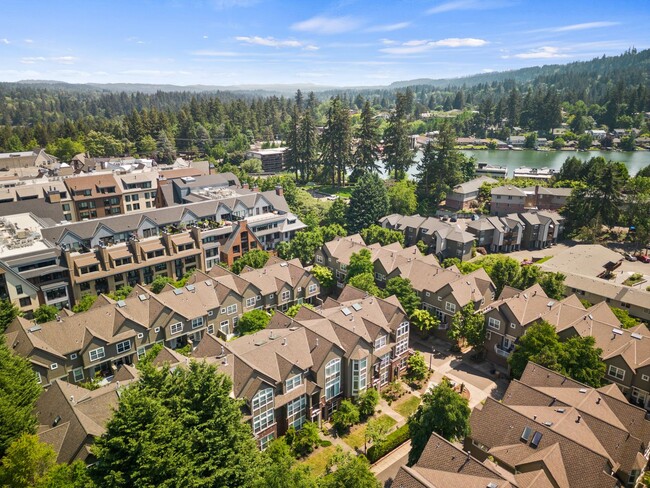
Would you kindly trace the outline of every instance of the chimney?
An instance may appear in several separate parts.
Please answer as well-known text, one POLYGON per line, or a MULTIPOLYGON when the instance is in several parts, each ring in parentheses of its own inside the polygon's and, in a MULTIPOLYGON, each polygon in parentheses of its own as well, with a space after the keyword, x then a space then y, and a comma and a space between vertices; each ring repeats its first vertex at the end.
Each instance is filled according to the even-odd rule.
POLYGON ((283 338, 282 345, 285 346, 287 345, 287 339, 285 338, 283 338))
POLYGON ((276 195, 281 196, 285 195, 284 194, 283 191, 283 187, 280 185, 276 185, 275 189, 276 195))
POLYGON ((260 192, 260 190, 258 186, 256 184, 254 187, 253 185, 252 191, 255 192, 260 192))
POLYGON ((74 397, 72 394, 70 397, 70 402, 73 403, 74 403, 74 397))
POLYGON ((578 415, 577 418, 576 423, 580 423, 581 419, 581 415, 578 415))
POLYGON ((601 400, 601 398, 599 397, 596 402, 596 404, 600 404, 601 400))
POLYGON ((249 183, 245 182, 247 183, 243 183, 242 185, 242 189, 249 189, 249 183))

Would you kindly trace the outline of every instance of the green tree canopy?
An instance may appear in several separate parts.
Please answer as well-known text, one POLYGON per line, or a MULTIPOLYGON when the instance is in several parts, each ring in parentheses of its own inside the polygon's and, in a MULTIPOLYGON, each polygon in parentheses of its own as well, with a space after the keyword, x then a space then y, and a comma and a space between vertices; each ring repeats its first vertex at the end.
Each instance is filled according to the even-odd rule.
POLYGON ((379 158, 379 144, 380 140, 379 131, 379 123, 374 117, 374 113, 368 101, 365 101, 360 118, 360 123, 356 135, 358 141, 356 150, 354 154, 354 163, 355 169, 364 172, 379 172, 378 162, 379 158))
POLYGON ((17 306, 7 299, 2 299, 4 300, 0 300, 0 334, 4 333, 7 328, 15 318, 22 315, 22 311, 17 306))
POLYGON ((300 309, 304 307, 314 310, 314 306, 308 303, 304 303, 300 304, 295 304, 288 308, 285 314, 290 317, 295 317, 300 310, 300 309))
POLYGON ((33 311, 34 320, 38 323, 43 323, 55 320, 57 315, 59 311, 56 306, 43 304, 33 311))
POLYGON ((386 296, 395 295, 398 299, 404 310, 409 318, 421 305, 421 300, 414 289, 409 279, 408 279, 397 276, 388 280, 386 285, 385 292, 386 296))
POLYGON ((361 230, 360 234, 364 241, 368 245, 378 243, 384 246, 397 242, 404 246, 404 234, 396 230, 385 228, 375 224, 361 230))
POLYGON ((460 344, 465 343, 473 347, 479 347, 483 345, 485 340, 485 320, 483 315, 475 312, 474 304, 471 302, 460 310, 456 312, 452 318, 448 333, 448 337, 460 344))
POLYGON ((56 454, 50 446, 39 442, 38 436, 30 434, 23 434, 10 444, 0 466, 0 485, 15 488, 28 488, 39 486, 46 475, 56 464, 56 454))
POLYGON ((340 433, 347 431, 351 426, 359 422, 360 414, 358 407, 348 400, 343 400, 340 404, 337 410, 333 413, 331 418, 334 428, 340 433))
POLYGON ((397 182, 389 188, 388 193, 390 212, 405 215, 411 215, 415 213, 417 208, 417 199, 415 190, 416 188, 414 183, 406 179, 404 179, 397 182))
POLYGON ((167 284, 173 284, 176 282, 172 278, 165 276, 157 276, 150 285, 150 288, 153 293, 158 294, 162 291, 167 284))
POLYGON ((370 465, 365 457, 343 452, 341 448, 337 446, 337 450, 328 463, 326 475, 319 482, 319 488, 380 488, 380 484, 370 469, 370 465))
POLYGON ((374 275, 371 273, 362 273, 351 278, 348 282, 348 284, 354 287, 364 291, 376 297, 383 298, 384 294, 382 290, 377 286, 374 279, 374 275))
POLYGON ((327 290, 334 285, 334 279, 333 275, 332 270, 324 266, 318 265, 314 265, 310 273, 316 278, 320 285, 322 290, 323 289, 327 290))
POLYGON ((268 252, 260 249, 254 249, 247 252, 240 258, 234 261, 231 270, 236 274, 240 274, 244 267, 248 266, 257 269, 263 268, 270 256, 268 252))
POLYGON ((411 449, 409 453, 408 464, 412 466, 418 460, 432 433, 435 432, 450 441, 462 439, 470 433, 469 417, 471 412, 467 401, 456 392, 447 381, 443 380, 439 385, 423 395, 421 404, 418 409, 408 422, 411 439, 411 449))
POLYGON ((351 279, 358 275, 367 273, 372 274, 374 269, 371 259, 371 252, 367 249, 364 248, 359 251, 354 253, 350 256, 349 263, 347 270, 346 280, 349 283, 351 279))
POLYGON ((264 467, 261 478, 255 481, 253 485, 254 488, 314 488, 314 483, 309 474, 309 468, 303 465, 298 465, 291 449, 284 438, 278 438, 273 441, 261 455, 262 462, 264 467))
POLYGON ((143 368, 140 381, 131 385, 122 393, 118 408, 107 425, 105 434, 96 439, 94 449, 99 461, 91 467, 91 474, 99 485, 117 487, 146 486, 214 486, 231 487, 250 486, 260 476, 260 457, 249 425, 242 422, 241 401, 230 398, 232 383, 229 377, 217 372, 214 366, 192 361, 188 368, 143 368))
POLYGON ((12 441, 24 433, 34 433, 36 425, 36 420, 33 414, 36 401, 42 390, 36 379, 35 373, 26 359, 16 354, 6 345, 4 335, 0 335, 0 457, 4 456, 5 452, 12 441))
POLYGON ((244 313, 237 324, 237 330, 240 334, 245 335, 252 334, 258 331, 265 329, 271 318, 268 313, 263 310, 256 309, 244 313))
POLYGON ((73 313, 78 313, 86 311, 94 304, 98 297, 97 295, 87 294, 82 296, 72 308, 73 313))
POLYGON ((357 405, 359 410, 360 418, 365 419, 371 417, 374 413, 377 406, 379 402, 379 394, 377 390, 373 388, 369 388, 363 392, 358 395, 357 400, 357 405))
POLYGON ((409 357, 407 361, 407 374, 410 379, 414 381, 420 381, 425 380, 429 373, 429 369, 426 364, 424 357, 419 351, 417 351, 409 357))
POLYGON ((357 232, 375 223, 382 217, 388 214, 389 206, 387 191, 384 183, 376 173, 366 173, 360 177, 351 195, 349 206, 347 212, 348 226, 348 230, 353 233, 357 232))

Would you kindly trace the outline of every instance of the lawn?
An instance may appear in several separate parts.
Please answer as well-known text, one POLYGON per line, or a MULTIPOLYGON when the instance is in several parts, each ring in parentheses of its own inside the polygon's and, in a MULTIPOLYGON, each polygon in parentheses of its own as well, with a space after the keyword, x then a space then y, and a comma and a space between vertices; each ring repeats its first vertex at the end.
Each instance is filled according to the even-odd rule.
MULTIPOLYGON (((364 447, 364 438, 367 424, 361 424, 352 429, 350 433, 344 437, 343 436, 343 441, 353 449, 360 448, 364 447)), ((393 418, 385 414, 376 419, 382 422, 388 430, 397 423, 393 418)))
POLYGON ((303 464, 311 469, 311 474, 316 477, 319 477, 325 474, 326 467, 329 460, 336 450, 336 445, 325 447, 320 447, 306 459, 301 463, 303 464))
POLYGON ((642 281, 643 281, 644 277, 642 274, 638 273, 634 273, 624 281, 623 284, 624 285, 628 286, 632 286, 642 281))
POLYGON ((547 261, 553 257, 554 256, 546 256, 538 260, 533 263, 538 265, 543 263, 547 261))
POLYGON ((413 395, 406 395, 393 403, 391 407, 401 415, 406 418, 413 414, 417 409, 421 401, 420 398, 413 395))
POLYGON ((353 188, 354 187, 341 187, 329 185, 321 185, 313 187, 313 188, 321 193, 332 195, 337 195, 343 198, 350 198, 353 188))

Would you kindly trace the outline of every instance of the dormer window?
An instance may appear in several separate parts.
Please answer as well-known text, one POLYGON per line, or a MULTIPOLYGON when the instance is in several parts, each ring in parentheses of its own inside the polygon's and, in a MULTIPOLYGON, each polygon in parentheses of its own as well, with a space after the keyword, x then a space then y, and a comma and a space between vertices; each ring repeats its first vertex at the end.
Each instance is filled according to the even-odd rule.
POLYGON ((387 337, 386 335, 382 335, 375 340, 374 347, 375 349, 379 349, 385 346, 387 342, 387 337))
POLYGON ((292 391, 294 389, 298 387, 302 384, 302 374, 298 374, 286 380, 285 384, 285 388, 286 392, 292 391))

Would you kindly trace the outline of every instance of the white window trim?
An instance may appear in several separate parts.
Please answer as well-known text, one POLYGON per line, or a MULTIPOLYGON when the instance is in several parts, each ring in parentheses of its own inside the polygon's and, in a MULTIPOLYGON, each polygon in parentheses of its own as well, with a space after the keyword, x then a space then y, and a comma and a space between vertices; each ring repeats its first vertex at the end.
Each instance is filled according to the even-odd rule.
POLYGON ((454 313, 456 312, 456 305, 448 301, 446 301, 445 304, 445 310, 449 312, 454 313))
POLYGON ((315 284, 310 284, 308 288, 308 294, 310 295, 317 292, 317 285, 315 284))
POLYGON ((77 353, 72 353, 70 356, 70 360, 74 360, 77 359, 78 356, 77 353))
POLYGON ((105 356, 105 352, 104 347, 100 347, 93 350, 89 351, 89 358, 91 362, 95 362, 96 361, 104 358, 105 356), (96 353, 94 360, 93 357, 93 353, 96 353))
POLYGON ((299 387, 302 383, 302 376, 300 373, 289 378, 285 381, 285 388, 286 392, 289 392, 299 387))
POLYGON ((616 379, 620 381, 624 381, 626 371, 613 365, 609 365, 607 374, 611 377, 616 379), (618 372, 621 372, 622 374, 620 378, 617 375, 618 372))
POLYGON ((175 335, 181 333, 183 330, 183 326, 182 322, 178 322, 170 325, 170 333, 171 335, 175 335), (178 329, 176 332, 174 332, 174 329, 178 329), (178 327, 176 326, 180 326, 180 328, 179 330, 178 327))
POLYGON ((196 329, 204 326, 204 321, 203 317, 199 317, 191 320, 191 327, 192 329, 196 329))
POLYGON ((74 369, 72 372, 74 381, 77 382, 81 381, 85 378, 84 377, 83 367, 81 367, 74 369), (80 378, 77 377, 77 373, 80 372, 81 374, 80 378))
POLYGON ((58 367, 58 363, 51 363, 50 366, 50 370, 56 370, 58 367))
POLYGON ((492 317, 488 317, 488 328, 494 329, 495 330, 499 330, 501 321, 492 317))
POLYGON ((127 352, 131 350, 131 342, 130 340, 126 340, 116 344, 116 348, 117 354, 121 354, 127 352), (122 347, 122 349, 120 352, 120 347, 122 347))
POLYGON ((642 380, 648 382, 646 381, 650 381, 650 376, 643 374, 641 377, 642 380))
POLYGON ((144 336, 144 334, 142 333, 138 333, 137 337, 138 339, 142 339, 144 336))

